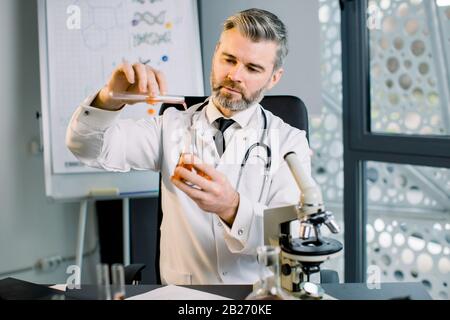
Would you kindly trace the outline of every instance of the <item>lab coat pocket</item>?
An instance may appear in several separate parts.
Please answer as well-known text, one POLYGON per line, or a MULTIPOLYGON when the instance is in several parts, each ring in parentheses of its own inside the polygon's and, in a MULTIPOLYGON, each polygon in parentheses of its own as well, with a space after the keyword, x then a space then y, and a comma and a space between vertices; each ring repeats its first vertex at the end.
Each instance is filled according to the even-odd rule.
POLYGON ((170 268, 166 268, 162 273, 162 279, 161 279, 163 284, 184 285, 191 285, 192 283, 192 274, 184 272, 181 272, 170 268))

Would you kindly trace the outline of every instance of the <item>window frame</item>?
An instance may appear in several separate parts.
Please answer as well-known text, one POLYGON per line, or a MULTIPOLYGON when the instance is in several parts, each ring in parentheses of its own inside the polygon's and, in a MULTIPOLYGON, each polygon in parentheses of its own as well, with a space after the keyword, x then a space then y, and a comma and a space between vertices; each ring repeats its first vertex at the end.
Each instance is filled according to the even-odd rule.
POLYGON ((366 282, 367 256, 365 227, 367 223, 367 214, 366 161, 373 161, 450 168, 450 136, 415 135, 375 133, 371 133, 370 100, 370 64, 369 31, 366 25, 366 11, 368 0, 339 0, 341 9, 341 18, 343 109, 344 179, 344 216, 345 232, 344 236, 345 254, 345 282, 366 282))

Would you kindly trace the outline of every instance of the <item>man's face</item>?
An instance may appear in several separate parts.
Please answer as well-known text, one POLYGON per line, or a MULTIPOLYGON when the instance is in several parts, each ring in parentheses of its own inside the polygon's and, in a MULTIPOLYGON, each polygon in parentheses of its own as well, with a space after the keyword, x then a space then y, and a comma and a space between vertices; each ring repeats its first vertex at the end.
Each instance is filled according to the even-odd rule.
POLYGON ((242 36, 237 29, 231 29, 222 33, 221 39, 217 46, 213 59, 211 75, 211 81, 212 95, 215 103, 224 108, 233 111, 238 111, 247 109, 252 103, 259 102, 263 97, 265 92, 273 87, 280 80, 283 70, 280 68, 274 72, 274 64, 278 47, 275 42, 269 41, 254 42, 242 36))

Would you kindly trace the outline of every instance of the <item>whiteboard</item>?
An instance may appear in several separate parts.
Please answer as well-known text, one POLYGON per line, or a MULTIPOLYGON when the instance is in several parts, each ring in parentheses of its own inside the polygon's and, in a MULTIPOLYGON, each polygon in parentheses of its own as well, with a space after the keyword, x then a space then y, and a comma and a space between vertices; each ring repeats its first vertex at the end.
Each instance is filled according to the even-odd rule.
MULTIPOLYGON (((65 145, 65 134, 70 118, 78 105, 88 96, 94 94, 105 85, 114 68, 124 61, 144 63, 164 72, 169 86, 169 94, 184 95, 204 95, 197 2, 196 0, 38 0, 40 61, 41 81, 42 138, 43 142, 46 192, 47 196, 58 200, 86 198, 92 189, 117 189, 121 195, 158 194, 159 173, 144 171, 134 171, 127 173, 113 173, 87 167, 75 158, 65 145)), ((159 106, 153 107, 143 104, 126 107, 120 117, 135 119, 156 116, 159 112, 159 106)))

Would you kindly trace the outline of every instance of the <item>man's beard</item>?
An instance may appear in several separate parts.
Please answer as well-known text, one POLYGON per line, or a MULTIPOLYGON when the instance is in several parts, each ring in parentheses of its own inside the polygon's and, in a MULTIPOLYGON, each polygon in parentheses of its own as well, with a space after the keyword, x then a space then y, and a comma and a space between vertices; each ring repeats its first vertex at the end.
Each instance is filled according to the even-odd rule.
POLYGON ((212 96, 213 102, 226 109, 232 111, 240 111, 244 110, 248 108, 252 105, 260 102, 263 98, 267 88, 267 84, 249 96, 245 95, 242 89, 239 84, 227 78, 219 84, 216 84, 214 80, 214 74, 215 73, 211 72, 211 80, 212 96), (234 90, 238 91, 241 95, 241 99, 237 100, 233 100, 233 95, 228 93, 223 93, 219 90, 223 87, 227 87, 234 90))

